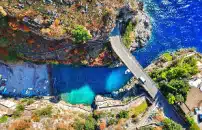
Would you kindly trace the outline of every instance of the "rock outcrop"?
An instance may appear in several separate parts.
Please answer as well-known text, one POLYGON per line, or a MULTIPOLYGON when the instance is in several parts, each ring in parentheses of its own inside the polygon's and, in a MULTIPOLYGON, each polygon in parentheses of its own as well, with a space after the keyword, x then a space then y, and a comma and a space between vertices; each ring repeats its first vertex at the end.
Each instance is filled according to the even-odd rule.
POLYGON ((121 21, 121 31, 123 35, 124 33, 127 25, 130 21, 135 26, 133 30, 135 37, 131 44, 130 49, 132 51, 136 50, 136 49, 144 47, 147 43, 151 36, 152 26, 151 27, 151 22, 149 17, 143 9, 141 2, 136 5, 138 5, 138 9, 136 10, 134 10, 130 4, 121 9, 119 15, 118 20, 121 21))

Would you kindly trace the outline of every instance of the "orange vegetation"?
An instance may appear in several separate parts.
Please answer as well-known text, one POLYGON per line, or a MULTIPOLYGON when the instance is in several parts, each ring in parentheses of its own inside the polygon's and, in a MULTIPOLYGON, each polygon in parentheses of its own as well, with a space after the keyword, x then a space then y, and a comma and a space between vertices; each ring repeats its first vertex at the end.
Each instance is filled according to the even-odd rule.
POLYGON ((104 130, 106 127, 106 122, 102 121, 104 122, 101 122, 99 126, 100 130, 104 130))
POLYGON ((163 128, 161 127, 155 127, 154 130, 163 130, 163 128))
POLYGON ((31 122, 27 120, 17 120, 15 121, 9 125, 9 126, 8 130, 23 130, 27 129, 31 127, 31 122))
POLYGON ((92 66, 97 65, 103 65, 103 63, 104 65, 103 60, 106 55, 106 52, 105 51, 101 53, 100 53, 98 57, 93 61, 92 66))
POLYGON ((33 39, 29 39, 28 38, 27 43, 31 45, 32 44, 35 42, 33 39))
POLYGON ((22 25, 19 26, 19 29, 23 30, 25 32, 30 32, 30 28, 27 26, 22 24, 22 25))
POLYGON ((49 28, 43 28, 41 29, 41 33, 45 35, 54 36, 56 37, 61 36, 65 33, 65 31, 61 25, 58 24, 60 24, 60 20, 56 19, 49 28))
POLYGON ((160 122, 164 120, 164 116, 160 113, 156 115, 155 114, 154 119, 156 119, 157 121, 161 121, 160 122))
POLYGON ((9 19, 9 22, 8 23, 12 30, 23 30, 25 32, 30 32, 30 28, 27 26, 23 24, 18 24, 16 21, 16 19, 9 19))
POLYGON ((39 122, 40 121, 40 117, 35 114, 32 114, 31 119, 35 122, 39 122))
POLYGON ((18 14, 17 18, 19 19, 23 19, 25 16, 30 17, 37 15, 37 12, 31 9, 24 11, 19 14, 18 14))
POLYGON ((61 122, 62 123, 58 123, 57 126, 57 128, 55 129, 60 130, 74 130, 74 128, 69 124, 65 124, 61 122))
POLYGON ((19 25, 14 22, 10 21, 8 23, 12 30, 17 30, 19 25))

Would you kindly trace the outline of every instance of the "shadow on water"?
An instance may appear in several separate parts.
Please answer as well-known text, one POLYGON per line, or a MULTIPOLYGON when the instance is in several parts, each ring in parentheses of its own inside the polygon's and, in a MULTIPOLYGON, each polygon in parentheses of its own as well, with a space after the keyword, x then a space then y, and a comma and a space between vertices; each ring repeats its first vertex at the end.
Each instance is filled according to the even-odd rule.
POLYGON ((82 67, 76 68, 71 66, 59 65, 54 65, 52 69, 52 77, 55 94, 62 94, 62 99, 66 101, 70 102, 74 104, 79 103, 91 104, 96 94, 100 94, 109 93, 120 88, 130 79, 132 75, 130 74, 125 74, 126 68, 124 67, 116 68, 96 67, 82 67))
POLYGON ((46 65, 36 65, 29 63, 17 64, 15 65, 11 64, 9 65, 0 63, 0 94, 4 96, 11 97, 23 97, 42 96, 46 96, 50 94, 49 90, 50 86, 48 74, 46 65))
POLYGON ((124 67, 115 68, 99 67, 76 67, 64 65, 54 65, 50 68, 46 65, 36 65, 29 63, 24 63, 22 64, 11 65, 0 64, 0 94, 5 96, 18 98, 19 97, 45 96, 52 95, 57 96, 61 95, 62 99, 69 102, 73 104, 81 103, 88 104, 92 104, 95 96, 99 94, 109 93, 120 88, 131 78, 132 74, 125 74, 126 68, 124 67), (52 77, 49 76, 50 73, 52 77))

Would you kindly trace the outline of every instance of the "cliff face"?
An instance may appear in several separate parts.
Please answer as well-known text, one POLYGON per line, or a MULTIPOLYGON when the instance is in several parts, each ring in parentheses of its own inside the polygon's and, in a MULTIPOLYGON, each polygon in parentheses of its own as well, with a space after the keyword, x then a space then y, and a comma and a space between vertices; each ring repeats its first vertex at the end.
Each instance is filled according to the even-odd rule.
POLYGON ((144 46, 151 34, 151 28, 148 16, 144 13, 142 4, 135 1, 127 4, 124 3, 124 0, 110 0, 112 1, 105 0, 101 1, 95 0, 45 0, 41 1, 31 0, 0 0, 1 11, 1 18, 0 22, 6 26, 0 26, 0 50, 6 51, 6 55, 9 55, 9 51, 16 53, 18 58, 40 62, 49 62, 71 64, 82 64, 91 66, 100 65, 110 65, 117 57, 112 51, 108 40, 109 34, 114 27, 117 20, 122 21, 121 24, 122 35, 125 35, 127 24, 131 21, 134 26, 132 31, 134 35, 131 39, 131 44, 133 48, 138 48, 144 46))

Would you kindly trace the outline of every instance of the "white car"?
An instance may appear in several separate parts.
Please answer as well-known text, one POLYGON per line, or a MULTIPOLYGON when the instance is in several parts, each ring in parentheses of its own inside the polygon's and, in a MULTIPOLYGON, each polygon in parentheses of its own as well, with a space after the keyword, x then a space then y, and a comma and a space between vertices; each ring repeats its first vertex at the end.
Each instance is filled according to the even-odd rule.
POLYGON ((138 80, 143 84, 147 81, 141 76, 138 80))

